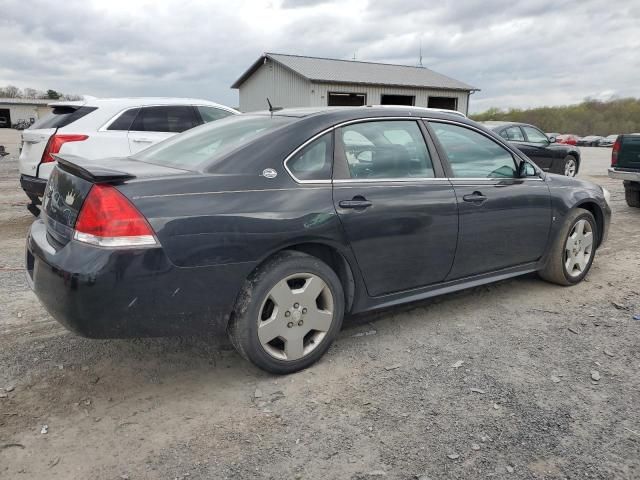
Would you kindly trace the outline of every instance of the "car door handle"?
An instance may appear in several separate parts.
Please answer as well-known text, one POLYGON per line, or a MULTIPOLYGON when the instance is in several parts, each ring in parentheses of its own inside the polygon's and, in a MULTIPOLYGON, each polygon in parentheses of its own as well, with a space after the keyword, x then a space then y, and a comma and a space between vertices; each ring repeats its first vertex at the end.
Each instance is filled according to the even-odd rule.
POLYGON ((367 200, 363 197, 359 196, 355 196, 352 200, 343 200, 339 202, 339 207, 347 209, 364 209, 372 206, 372 202, 367 200))
POLYGON ((471 194, 465 195, 463 196, 463 200, 467 202, 478 203, 482 203, 487 200, 487 197, 482 194, 481 192, 476 191, 471 194))
POLYGON ((135 142, 144 143, 152 143, 153 141, 152 139, 146 138, 133 138, 134 143, 135 142))

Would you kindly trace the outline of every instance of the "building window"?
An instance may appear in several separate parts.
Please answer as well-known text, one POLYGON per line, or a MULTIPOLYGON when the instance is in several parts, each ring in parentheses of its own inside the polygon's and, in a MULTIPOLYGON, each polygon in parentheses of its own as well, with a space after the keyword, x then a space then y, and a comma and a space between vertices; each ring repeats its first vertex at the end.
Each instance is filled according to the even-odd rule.
POLYGON ((428 100, 428 107, 431 108, 447 109, 452 110, 457 110, 457 98, 453 97, 434 97, 430 96, 428 100))
POLYGON ((381 94, 381 105, 392 105, 415 106, 415 96, 406 95, 381 94))
POLYGON ((328 106, 361 106, 366 105, 366 98, 367 98, 365 93, 357 93, 335 92, 328 92, 328 106))

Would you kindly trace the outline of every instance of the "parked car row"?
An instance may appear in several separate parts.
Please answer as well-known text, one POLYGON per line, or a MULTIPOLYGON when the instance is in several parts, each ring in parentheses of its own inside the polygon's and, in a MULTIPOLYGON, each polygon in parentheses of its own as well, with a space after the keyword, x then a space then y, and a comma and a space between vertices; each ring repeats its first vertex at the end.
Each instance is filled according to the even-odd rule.
POLYGON ((576 285, 587 275, 599 246, 606 240, 610 218, 609 193, 598 185, 573 178, 579 167, 579 150, 556 143, 534 126, 514 123, 482 125, 458 115, 410 107, 355 107, 282 110, 241 115, 216 105, 188 104, 190 123, 206 123, 205 112, 227 117, 183 132, 139 152, 135 139, 150 139, 158 124, 167 125, 171 135, 189 124, 175 115, 154 115, 147 122, 145 104, 128 105, 90 122, 92 114, 100 115, 101 105, 61 106, 53 126, 40 126, 38 135, 29 136, 23 163, 30 159, 50 177, 43 196, 42 214, 31 226, 26 243, 25 267, 29 284, 51 315, 71 330, 92 338, 227 333, 240 354, 264 370, 282 374, 306 368, 322 357, 339 333, 344 315, 376 310, 534 272, 547 281, 563 285, 576 285), (107 146, 110 135, 127 140, 103 149, 121 158, 86 159, 68 145, 89 144, 93 135, 107 146))

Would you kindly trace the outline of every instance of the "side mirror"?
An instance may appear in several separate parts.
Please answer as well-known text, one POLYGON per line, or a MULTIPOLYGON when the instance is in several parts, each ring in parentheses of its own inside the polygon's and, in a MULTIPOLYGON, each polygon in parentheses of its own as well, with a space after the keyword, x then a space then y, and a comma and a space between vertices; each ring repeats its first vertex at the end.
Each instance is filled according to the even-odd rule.
POLYGON ((518 167, 517 173, 519 178, 530 177, 536 176, 537 174, 536 169, 529 163, 525 161, 521 161, 518 167))
POLYGON ((554 136, 550 136, 552 137, 548 137, 550 143, 556 143, 556 137, 554 136))

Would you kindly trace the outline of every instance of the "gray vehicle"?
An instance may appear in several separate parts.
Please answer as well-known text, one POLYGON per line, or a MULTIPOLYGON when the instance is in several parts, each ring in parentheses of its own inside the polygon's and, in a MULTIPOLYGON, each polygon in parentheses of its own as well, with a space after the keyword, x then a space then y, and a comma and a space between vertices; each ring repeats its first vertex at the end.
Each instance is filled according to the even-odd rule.
POLYGON ((619 135, 613 145, 611 161, 611 167, 608 171, 609 177, 622 180, 625 188, 625 198, 628 205, 632 207, 640 208, 640 134, 630 134, 626 135, 619 135))

